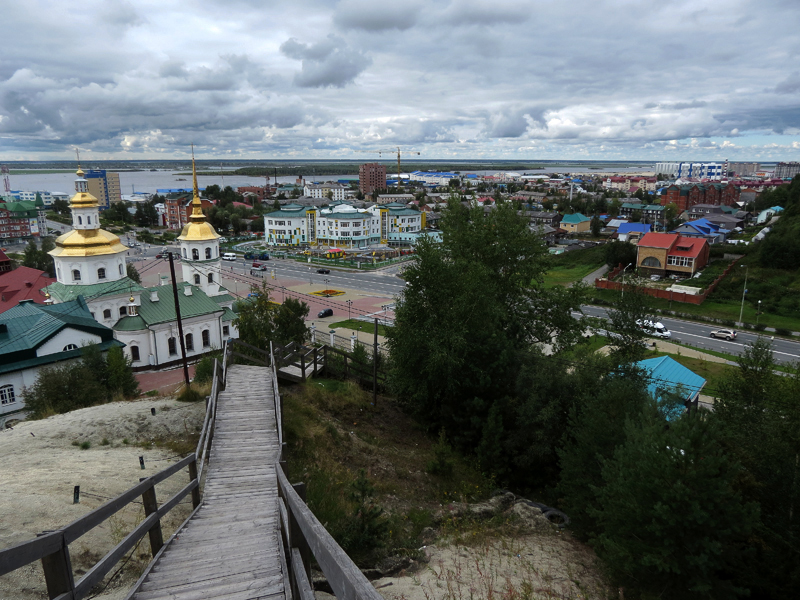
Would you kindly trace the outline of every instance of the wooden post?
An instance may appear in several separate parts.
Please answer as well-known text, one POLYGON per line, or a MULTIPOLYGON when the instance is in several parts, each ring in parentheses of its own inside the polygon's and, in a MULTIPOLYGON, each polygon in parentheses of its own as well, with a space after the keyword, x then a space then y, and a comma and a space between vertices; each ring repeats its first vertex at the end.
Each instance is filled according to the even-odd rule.
POLYGON ((316 375, 318 366, 318 348, 314 346, 313 353, 313 371, 314 375, 316 375))
MULTIPOLYGON (((160 520, 157 520, 148 532, 151 548, 151 553, 154 558, 163 545, 163 537, 160 520)), ((158 511, 158 507, 154 485, 143 492, 142 497, 146 518, 158 511)), ((140 481, 143 481, 147 478, 141 478, 140 481)))
POLYGON ((61 549, 53 554, 41 558, 46 583, 48 596, 51 600, 62 594, 74 592, 74 581, 68 547, 66 544, 62 532, 61 537, 61 549))
POLYGON ((304 354, 301 349, 300 355, 301 363, 300 368, 301 366, 301 379, 304 383, 306 379, 306 375, 305 366, 306 368, 305 354, 304 354))
POLYGON ((343 354, 344 362, 344 378, 347 379, 348 377, 348 367, 347 358, 348 358, 346 354, 343 354))
MULTIPOLYGON (((197 461, 196 456, 195 459, 188 464, 190 482, 198 479, 197 461)), ((192 498, 193 509, 196 509, 200 504, 200 484, 199 479, 198 484, 191 492, 192 498)))
POLYGON ((329 373, 328 366, 327 345, 323 346, 323 367, 326 371, 326 374, 329 373))
POLYGON ((378 354, 378 319, 377 316, 374 320, 374 333, 373 356, 373 406, 377 406, 377 376, 378 354))

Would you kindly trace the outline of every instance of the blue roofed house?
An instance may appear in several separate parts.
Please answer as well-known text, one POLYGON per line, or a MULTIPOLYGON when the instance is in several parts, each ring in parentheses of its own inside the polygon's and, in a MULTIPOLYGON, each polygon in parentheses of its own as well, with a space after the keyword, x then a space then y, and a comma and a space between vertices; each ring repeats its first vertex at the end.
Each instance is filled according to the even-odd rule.
POLYGON ((709 244, 722 243, 731 232, 730 230, 722 228, 719 224, 713 223, 706 218, 701 218, 693 221, 687 221, 671 232, 679 234, 685 237, 691 237, 707 239, 709 244))
POLYGON ((0 315, 0 429, 8 418, 22 418, 25 413, 24 402, 21 397, 24 388, 34 384, 41 369, 61 362, 78 360, 82 354, 81 347, 90 344, 97 344, 103 353, 113 346, 125 345, 115 339, 112 329, 95 321, 83 296, 70 301, 56 304, 37 304, 30 300, 24 300, 0 315))
POLYGON ((617 228, 617 239, 620 241, 630 242, 635 244, 644 234, 649 233, 652 229, 651 224, 641 223, 622 222, 617 228))
MULTIPOLYGON (((700 392, 706 384, 706 380, 668 356, 663 356, 636 362, 636 366, 645 371, 648 377, 648 391, 653 398, 658 401, 668 394, 679 394, 680 399, 687 408, 691 404, 697 404, 700 392)), ((677 414, 669 414, 667 418, 679 416, 677 414)))
POLYGON ((774 206, 760 212, 755 223, 759 224, 764 224, 769 222, 774 216, 783 211, 783 207, 779 206, 774 206))

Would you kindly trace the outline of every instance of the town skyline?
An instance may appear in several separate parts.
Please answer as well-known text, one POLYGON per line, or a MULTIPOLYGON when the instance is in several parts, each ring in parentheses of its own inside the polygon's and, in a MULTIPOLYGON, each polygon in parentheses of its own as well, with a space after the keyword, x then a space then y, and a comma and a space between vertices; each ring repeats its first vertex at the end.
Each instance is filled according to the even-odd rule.
POLYGON ((790 0, 739 0, 658 2, 651 0, 578 0, 558 5, 502 0, 411 1, 389 7, 364 0, 300 0, 289 6, 268 6, 247 0, 196 3, 88 0, 77 7, 41 0, 7 6, 0 28, 7 43, 0 69, 0 161, 71 160, 77 146, 86 160, 184 160, 194 142, 198 159, 378 160, 378 150, 409 149, 430 160, 794 161, 800 152, 800 71, 796 67, 800 45, 794 33, 800 6, 790 0))

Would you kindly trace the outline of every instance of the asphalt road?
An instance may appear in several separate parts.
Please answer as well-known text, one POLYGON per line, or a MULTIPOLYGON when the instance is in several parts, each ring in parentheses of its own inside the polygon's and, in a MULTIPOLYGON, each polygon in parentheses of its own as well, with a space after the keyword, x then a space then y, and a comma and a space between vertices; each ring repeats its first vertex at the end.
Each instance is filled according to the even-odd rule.
MULTIPOLYGON (((709 337, 711 332, 722 327, 664 317, 659 317, 659 321, 671 331, 672 335, 669 341, 678 341, 686 345, 692 346, 702 350, 711 350, 734 355, 741 354, 745 346, 756 341, 758 336, 753 333, 737 330, 737 340, 728 341, 709 337)), ((775 363, 790 363, 800 361, 800 343, 780 338, 775 338, 771 341, 775 363)), ((583 306, 583 312, 588 316, 606 318, 608 309, 592 306, 583 306)))

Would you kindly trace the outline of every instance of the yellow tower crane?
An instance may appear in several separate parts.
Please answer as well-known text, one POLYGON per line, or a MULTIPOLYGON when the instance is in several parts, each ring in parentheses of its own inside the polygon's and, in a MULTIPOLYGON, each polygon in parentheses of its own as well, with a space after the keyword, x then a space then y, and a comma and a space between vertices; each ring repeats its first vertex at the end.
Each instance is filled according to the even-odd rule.
POLYGON ((406 150, 402 152, 398 146, 395 150, 378 150, 379 158, 382 157, 383 153, 396 153, 397 157, 397 165, 398 187, 400 187, 401 161, 401 154, 410 155, 420 155, 420 152, 406 150))

